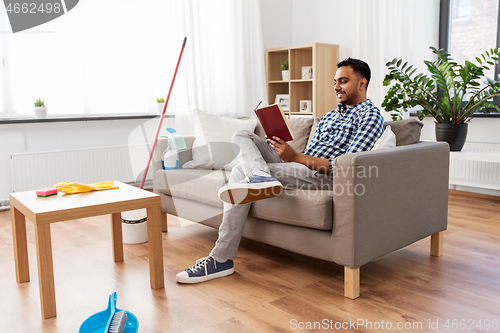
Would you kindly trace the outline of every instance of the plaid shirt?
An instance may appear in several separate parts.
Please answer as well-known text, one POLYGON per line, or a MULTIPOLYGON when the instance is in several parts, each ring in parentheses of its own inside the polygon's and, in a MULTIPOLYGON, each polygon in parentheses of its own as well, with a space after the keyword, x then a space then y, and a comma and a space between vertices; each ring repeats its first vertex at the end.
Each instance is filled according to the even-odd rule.
POLYGON ((370 150, 376 141, 382 134, 384 130, 384 120, 378 108, 377 109, 369 99, 361 103, 349 107, 344 104, 339 104, 337 110, 330 111, 322 117, 317 127, 313 138, 305 149, 304 154, 320 158, 326 158, 330 160, 330 170, 333 171, 333 161, 336 157, 344 154, 370 150))

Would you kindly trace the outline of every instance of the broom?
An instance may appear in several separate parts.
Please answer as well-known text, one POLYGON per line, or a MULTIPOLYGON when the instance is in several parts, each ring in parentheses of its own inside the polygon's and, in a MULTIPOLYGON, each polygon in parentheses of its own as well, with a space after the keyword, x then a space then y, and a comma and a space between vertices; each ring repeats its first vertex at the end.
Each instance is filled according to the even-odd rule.
POLYGON ((147 164, 144 172, 140 186, 140 189, 144 189, 143 188, 145 181, 149 168, 155 148, 157 139, 160 131, 163 120, 169 100, 175 79, 185 46, 187 41, 187 37, 185 37, 182 46, 177 64, 174 73, 168 94, 167 98, 164 105, 163 111, 160 117, 159 122, 155 136, 152 145, 151 150, 147 164))

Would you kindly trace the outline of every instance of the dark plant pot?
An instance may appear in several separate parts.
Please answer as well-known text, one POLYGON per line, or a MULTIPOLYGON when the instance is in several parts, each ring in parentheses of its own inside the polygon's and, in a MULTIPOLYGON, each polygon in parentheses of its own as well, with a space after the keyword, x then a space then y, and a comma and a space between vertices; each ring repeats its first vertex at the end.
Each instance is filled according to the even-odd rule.
POLYGON ((465 143, 467 135, 468 125, 467 123, 455 124, 435 123, 435 133, 437 141, 444 141, 448 143, 450 147, 450 151, 461 151, 465 143))

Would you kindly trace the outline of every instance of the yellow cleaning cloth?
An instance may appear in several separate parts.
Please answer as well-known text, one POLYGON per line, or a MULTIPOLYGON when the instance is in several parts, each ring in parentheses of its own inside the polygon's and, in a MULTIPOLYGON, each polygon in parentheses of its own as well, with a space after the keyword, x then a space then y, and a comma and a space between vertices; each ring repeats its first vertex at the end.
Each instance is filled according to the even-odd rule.
POLYGON ((113 189, 117 189, 120 187, 114 186, 114 182, 113 180, 107 181, 90 184, 84 184, 73 182, 62 182, 55 185, 53 187, 66 194, 71 194, 103 190, 113 189))

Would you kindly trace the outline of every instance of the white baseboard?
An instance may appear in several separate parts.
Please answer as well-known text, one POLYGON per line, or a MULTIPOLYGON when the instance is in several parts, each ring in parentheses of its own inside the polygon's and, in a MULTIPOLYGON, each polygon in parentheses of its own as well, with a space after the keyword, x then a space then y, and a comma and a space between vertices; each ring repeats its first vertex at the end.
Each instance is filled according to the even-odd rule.
POLYGON ((500 196, 500 190, 496 190, 480 188, 467 186, 453 185, 449 184, 449 189, 460 191, 469 192, 473 193, 480 194, 495 196, 500 196))

